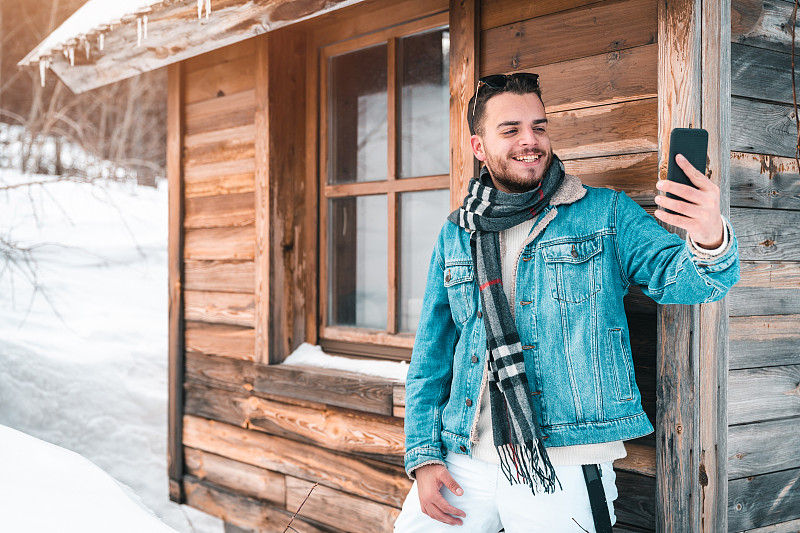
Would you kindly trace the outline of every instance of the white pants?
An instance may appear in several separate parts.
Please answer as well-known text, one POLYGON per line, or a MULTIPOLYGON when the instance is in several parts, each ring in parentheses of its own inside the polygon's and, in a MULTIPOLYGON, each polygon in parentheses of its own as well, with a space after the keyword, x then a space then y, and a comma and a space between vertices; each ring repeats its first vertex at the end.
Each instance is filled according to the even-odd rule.
MULTIPOLYGON (((416 481, 412 486, 394 526, 394 533, 496 533, 504 528, 506 533, 520 533, 557 532, 572 533, 595 532, 589 499, 581 466, 554 466, 562 489, 549 494, 541 493, 533 494, 527 485, 511 485, 500 470, 500 466, 450 452, 446 459, 448 471, 464 491, 462 496, 456 496, 443 486, 442 493, 449 503, 467 514, 461 526, 450 526, 429 517, 421 512, 416 481)), ((612 463, 602 463, 601 468, 602 482, 604 487, 612 525, 616 519, 612 502, 618 497, 612 463)))

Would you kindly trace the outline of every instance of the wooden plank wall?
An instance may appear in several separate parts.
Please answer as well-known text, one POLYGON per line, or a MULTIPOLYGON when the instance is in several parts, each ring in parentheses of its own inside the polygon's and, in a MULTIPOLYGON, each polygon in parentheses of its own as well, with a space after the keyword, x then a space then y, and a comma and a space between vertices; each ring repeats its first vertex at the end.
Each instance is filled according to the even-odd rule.
MULTIPOLYGON (((640 204, 652 208, 658 174, 657 65, 657 2, 653 0, 584 0, 529 2, 510 0, 482 0, 479 75, 525 71, 539 73, 554 151, 564 161, 568 172, 579 175, 586 184, 624 190, 640 204)), ((619 498, 615 503, 619 530, 655 530, 655 443, 652 436, 627 445, 629 456, 616 464, 619 498)), ((637 383, 643 394, 643 405, 651 420, 655 421, 656 331, 655 304, 635 288, 626 300, 637 383)))
POLYGON ((728 443, 729 485, 728 513, 730 531, 797 531, 800 511, 800 399, 800 228, 800 176, 795 159, 796 128, 793 116, 791 69, 791 18, 793 2, 778 0, 734 0, 732 11, 731 77, 732 87, 731 218, 741 246, 742 279, 730 294, 729 438, 728 443))

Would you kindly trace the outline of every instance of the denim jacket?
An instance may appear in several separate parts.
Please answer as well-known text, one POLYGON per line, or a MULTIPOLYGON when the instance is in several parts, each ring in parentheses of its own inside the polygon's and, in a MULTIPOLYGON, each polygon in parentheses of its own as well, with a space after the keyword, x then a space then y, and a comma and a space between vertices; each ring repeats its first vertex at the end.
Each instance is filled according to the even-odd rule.
MULTIPOLYGON (((654 431, 641 406, 641 397, 634 378, 628 326, 622 300, 632 284, 640 285, 643 292, 661 304, 696 304, 720 300, 739 279, 738 244, 728 221, 729 245, 721 254, 711 257, 691 247, 690 243, 669 232, 624 193, 582 185, 579 179, 568 174, 545 210, 539 216, 517 259, 512 308, 523 349, 526 371, 546 447, 598 443, 637 438, 654 431)), ((469 232, 447 221, 440 233, 431 259, 422 313, 407 377, 405 422, 406 444, 405 466, 408 473, 422 465, 442 462, 448 452, 470 454, 480 396, 485 383, 486 341, 480 299, 471 258, 469 232)))

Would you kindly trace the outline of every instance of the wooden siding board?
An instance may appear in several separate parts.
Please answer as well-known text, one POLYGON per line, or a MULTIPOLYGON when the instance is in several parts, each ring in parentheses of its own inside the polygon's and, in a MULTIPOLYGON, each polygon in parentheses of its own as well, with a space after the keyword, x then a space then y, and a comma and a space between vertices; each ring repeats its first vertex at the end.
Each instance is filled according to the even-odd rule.
POLYGON ((233 292, 242 293, 252 293, 254 289, 254 263, 250 261, 200 260, 187 260, 184 264, 184 290, 233 292))
POLYGON ((560 61, 595 55, 655 43, 657 38, 657 4, 651 0, 615 0, 592 5, 579 10, 549 15, 506 25, 481 32, 481 41, 488 44, 481 49, 480 72, 484 75, 513 70, 523 70, 560 61))
POLYGON ((254 89, 254 79, 255 59, 254 55, 246 55, 227 62, 215 64, 206 68, 193 71, 187 74, 186 99, 187 104, 223 97, 227 95, 254 89))
POLYGON ((194 291, 185 290, 184 294, 185 306, 185 320, 219 324, 227 324, 250 327, 254 327, 255 318, 253 294, 218 292, 194 291))
POLYGON ((186 198, 253 192, 255 188, 255 160, 251 158, 238 160, 227 160, 194 166, 189 165, 185 166, 185 194, 186 198))
POLYGON ((731 221, 736 233, 739 249, 740 259, 744 261, 792 261, 800 257, 800 212, 792 211, 759 209, 731 208, 731 221))
POLYGON ((255 226, 244 226, 242 227, 214 228, 192 229, 185 231, 184 259, 205 260, 253 260, 255 253, 255 226))
POLYGON ((184 450, 188 475, 195 477, 201 481, 206 481, 248 497, 274 502, 282 507, 286 500, 286 490, 285 475, 236 461, 214 454, 187 447, 184 450))
POLYGON ((241 394, 249 394, 253 389, 253 384, 256 379, 256 365, 249 361, 222 356, 208 355, 197 352, 187 352, 186 360, 185 382, 189 384, 197 384, 230 391, 241 394))
POLYGON ((193 167, 200 166, 205 164, 254 158, 255 124, 247 124, 246 125, 214 130, 190 136, 184 137, 184 160, 186 165, 193 167))
POLYGON ((187 73, 193 73, 213 66, 232 62, 243 56, 252 56, 254 53, 254 39, 248 39, 190 58, 184 62, 187 73))
POLYGON ((628 101, 657 97, 657 43, 628 49, 538 66, 536 70, 540 77, 544 105, 549 113, 628 101))
POLYGON ((731 43, 731 92, 733 96, 772 101, 777 103, 792 104, 791 58, 790 54, 763 49, 736 43, 731 43))
POLYGON ((800 468, 800 417, 739 425, 729 428, 728 437, 728 465, 729 479, 736 479, 760 474, 800 468))
POLYGON ((539 0, 535 2, 525 2, 521 3, 513 0, 482 0, 480 6, 481 30, 489 29, 519 21, 538 17, 558 12, 582 7, 591 4, 599 2, 601 0, 539 0))
POLYGON ((302 503, 302 516, 310 518, 322 523, 330 525, 351 533, 372 533, 376 531, 391 531, 393 524, 399 513, 399 509, 351 495, 344 492, 320 485, 313 489, 314 484, 304 480, 291 477, 286 477, 286 505, 288 509, 298 509, 302 503))
POLYGON ((796 519, 800 517, 800 468, 734 480, 729 483, 729 500, 728 509, 730 530, 734 531, 771 525, 780 522, 796 519))
POLYGON ((185 346, 187 351, 193 351, 209 355, 219 355, 243 360, 254 361, 255 334, 253 328, 220 324, 211 324, 199 322, 186 322, 185 346))
POLYGON ((797 126, 792 116, 793 112, 792 106, 751 100, 738 97, 731 97, 731 149, 735 151, 759 154, 766 154, 787 157, 793 157, 796 149, 797 126))
POLYGON ((768 526, 750 529, 739 533, 796 533, 800 532, 800 519, 777 523, 768 526))
POLYGON ((658 192, 655 187, 658 173, 658 154, 655 152, 570 160, 564 162, 566 171, 579 177, 584 184, 591 186, 612 188, 616 190, 622 190, 641 205, 654 205, 654 197, 658 192))
POLYGON ((616 104, 611 104, 576 110, 548 113, 548 131, 554 150, 562 160, 653 152, 657 150, 657 100, 654 98, 616 104))
MULTIPOLYGON (((731 38, 732 42, 789 53, 791 49, 791 30, 790 25, 792 10, 792 3, 781 0, 733 0, 731 4, 731 38)), ((800 23, 796 27, 796 33, 800 34, 800 23)))
POLYGON ((740 152, 731 152, 731 207, 742 207, 800 210, 800 176, 797 169, 797 164, 795 159, 761 154, 751 154, 740 152))
POLYGON ((756 315, 760 316, 775 315, 800 314, 800 289, 789 289, 779 288, 775 289, 733 286, 728 297, 730 308, 730 316, 734 317, 741 316, 756 315))
POLYGON ((255 90, 251 89, 245 91, 191 104, 185 105, 185 134, 190 135, 239 126, 253 124, 255 120, 255 90))
POLYGON ((619 471, 616 475, 616 484, 618 493, 623 496, 614 501, 614 510, 618 521, 651 530, 656 522, 656 479, 652 477, 624 471, 619 471))
POLYGON ((800 365, 800 315, 785 315, 783 316, 748 316, 731 318, 730 351, 731 351, 730 366, 731 370, 750 368, 791 365, 800 365))
POLYGON ((254 193, 242 193, 218 196, 191 198, 185 199, 185 210, 184 227, 188 229, 240 226, 246 226, 255 224, 254 193))
POLYGON ((764 368, 733 370, 729 372, 729 391, 728 416, 730 425, 759 422, 800 415, 800 365, 787 365, 764 368))
POLYGON ((184 423, 184 440, 186 445, 230 458, 238 461, 314 482, 318 481, 326 486, 399 508, 411 487, 411 482, 401 467, 354 457, 315 446, 198 417, 186 416, 184 423))

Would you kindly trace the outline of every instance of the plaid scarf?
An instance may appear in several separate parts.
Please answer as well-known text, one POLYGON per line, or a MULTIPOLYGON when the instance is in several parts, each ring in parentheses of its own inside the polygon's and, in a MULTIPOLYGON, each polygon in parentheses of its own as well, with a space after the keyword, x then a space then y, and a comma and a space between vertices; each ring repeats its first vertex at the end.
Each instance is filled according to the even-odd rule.
POLYGON ((487 169, 482 169, 479 178, 470 181, 463 205, 447 217, 450 221, 472 232, 470 241, 473 264, 480 292, 487 340, 489 387, 494 443, 499 453, 501 468, 511 484, 527 484, 535 495, 538 487, 546 493, 555 492, 556 482, 560 485, 541 438, 541 433, 525 370, 523 354, 518 332, 503 288, 499 232, 515 226, 538 215, 561 184, 564 177, 563 163, 555 156, 541 184, 534 190, 517 194, 504 193, 494 188, 487 169))

